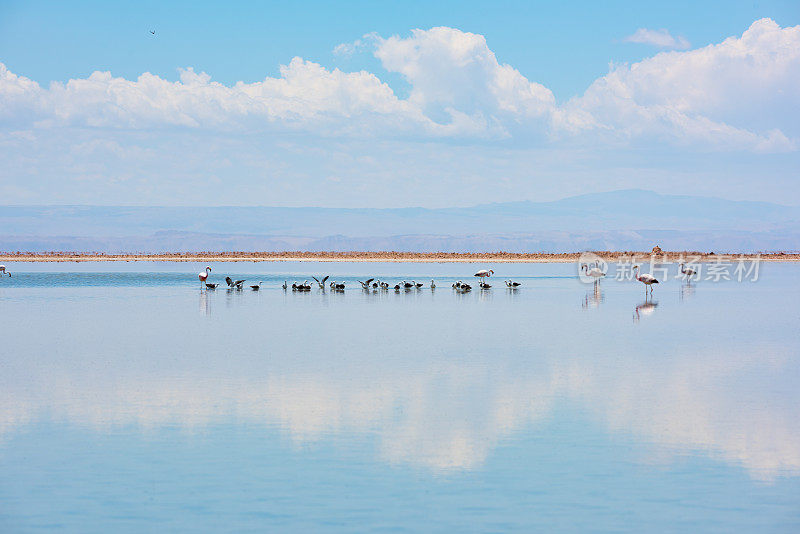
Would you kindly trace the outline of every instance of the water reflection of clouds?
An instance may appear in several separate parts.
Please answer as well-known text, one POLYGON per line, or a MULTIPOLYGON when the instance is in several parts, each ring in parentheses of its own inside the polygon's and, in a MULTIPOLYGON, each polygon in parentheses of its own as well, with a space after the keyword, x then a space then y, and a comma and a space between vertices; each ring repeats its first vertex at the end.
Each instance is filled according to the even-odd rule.
POLYGON ((792 360, 766 357, 769 351, 756 349, 722 355, 701 353, 655 361, 637 354, 608 357, 553 358, 535 372, 457 361, 436 362, 399 369, 391 364, 364 369, 354 365, 336 371, 248 373, 244 370, 225 378, 191 372, 171 378, 133 375, 129 369, 106 369, 87 376, 62 370, 43 371, 30 384, 10 383, 0 389, 0 427, 5 435, 40 420, 59 419, 104 431, 119 425, 137 424, 144 428, 172 425, 193 429, 222 421, 273 426, 287 433, 297 443, 315 442, 339 434, 373 433, 379 437, 379 455, 388 462, 423 466, 436 470, 467 470, 482 465, 498 443, 550 418, 562 403, 576 404, 611 431, 645 443, 643 447, 671 454, 700 453, 745 467, 753 478, 764 480, 800 473, 800 426, 797 421, 799 395, 771 395, 767 384, 792 360), (747 381, 755 375, 766 382, 755 388, 747 381))

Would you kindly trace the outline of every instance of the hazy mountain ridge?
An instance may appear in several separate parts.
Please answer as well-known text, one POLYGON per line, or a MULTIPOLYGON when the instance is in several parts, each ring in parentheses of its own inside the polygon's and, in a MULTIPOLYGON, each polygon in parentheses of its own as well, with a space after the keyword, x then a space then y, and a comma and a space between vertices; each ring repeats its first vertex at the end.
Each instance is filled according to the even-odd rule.
POLYGON ((663 195, 647 191, 627 190, 571 197, 551 202, 516 202, 441 209, 412 208, 376 209, 233 207, 182 207, 12 206, 0 207, 0 250, 15 251, 64 250, 106 252, 133 252, 251 250, 276 251, 286 250, 468 252, 491 251, 527 252, 532 251, 555 252, 585 249, 612 250, 648 249, 657 241, 663 248, 730 251, 797 250, 800 246, 800 208, 762 202, 736 201, 699 197, 663 195))

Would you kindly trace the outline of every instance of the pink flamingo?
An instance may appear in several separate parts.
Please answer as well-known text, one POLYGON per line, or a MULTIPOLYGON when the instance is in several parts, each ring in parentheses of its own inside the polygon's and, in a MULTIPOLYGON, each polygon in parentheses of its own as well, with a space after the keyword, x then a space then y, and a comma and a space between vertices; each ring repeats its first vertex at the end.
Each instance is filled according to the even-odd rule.
POLYGON ((696 275, 698 273, 692 269, 686 269, 685 267, 685 263, 681 261, 680 266, 680 270, 681 274, 683 274, 687 282, 687 284, 692 282, 691 281, 692 277, 696 275))
POLYGON ((635 272, 634 274, 636 279, 644 284, 645 284, 646 292, 649 286, 651 294, 653 289, 652 286, 654 284, 658 284, 659 282, 655 277, 650 274, 640 274, 639 271, 640 267, 636 264, 633 268, 635 272))
POLYGON ((474 276, 482 278, 481 279, 481 283, 484 283, 483 279, 490 276, 495 273, 494 272, 494 271, 490 269, 489 270, 483 269, 474 274, 474 276))
POLYGON ((209 274, 212 270, 210 266, 207 266, 204 272, 200 272, 198 276, 201 283, 201 289, 208 278, 209 274))

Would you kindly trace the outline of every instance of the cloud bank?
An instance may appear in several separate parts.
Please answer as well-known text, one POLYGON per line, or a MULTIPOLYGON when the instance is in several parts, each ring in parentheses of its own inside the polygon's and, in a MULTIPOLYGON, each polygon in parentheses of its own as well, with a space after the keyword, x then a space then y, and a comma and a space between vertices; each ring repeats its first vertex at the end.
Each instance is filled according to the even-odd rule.
MULTIPOLYGON (((200 130, 260 134, 282 131, 297 131, 323 136, 394 139, 408 137, 432 140, 502 140, 512 138, 540 146, 557 146, 589 140, 617 147, 655 141, 713 151, 789 152, 798 150, 800 91, 800 26, 783 28, 769 18, 755 21, 742 35, 695 50, 663 52, 637 63, 612 66, 609 73, 593 82, 583 94, 560 104, 546 86, 528 79, 513 66, 499 62, 483 36, 445 27, 412 31, 408 37, 369 35, 353 44, 336 47, 343 54, 369 47, 387 71, 401 75, 410 85, 408 96, 404 99, 374 72, 342 72, 296 56, 280 69, 280 75, 252 83, 238 82, 230 87, 212 80, 209 74, 184 68, 176 82, 146 72, 132 81, 96 71, 87 78, 51 83, 47 88, 0 65, 0 132, 23 132, 71 127, 104 130, 200 130)), ((685 43, 665 33, 640 30, 628 39, 682 49, 685 43)))

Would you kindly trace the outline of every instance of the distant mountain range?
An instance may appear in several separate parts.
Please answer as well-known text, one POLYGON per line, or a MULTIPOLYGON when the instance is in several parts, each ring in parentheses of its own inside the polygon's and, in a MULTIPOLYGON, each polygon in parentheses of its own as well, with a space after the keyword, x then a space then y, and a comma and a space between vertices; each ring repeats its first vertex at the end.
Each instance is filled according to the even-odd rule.
POLYGON ((98 206, 0 206, 0 251, 163 252, 231 251, 236 250, 273 251, 296 250, 322 251, 381 250, 441 252, 558 252, 582 250, 647 250, 655 244, 670 250, 759 251, 796 251, 800 246, 800 208, 770 203, 687 196, 665 195, 639 190, 626 190, 577 196, 551 202, 520 202, 488 204, 465 208, 426 209, 422 208, 374 209, 250 207, 120 207, 98 206))

